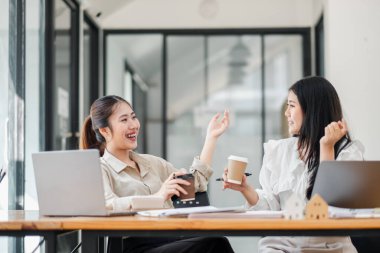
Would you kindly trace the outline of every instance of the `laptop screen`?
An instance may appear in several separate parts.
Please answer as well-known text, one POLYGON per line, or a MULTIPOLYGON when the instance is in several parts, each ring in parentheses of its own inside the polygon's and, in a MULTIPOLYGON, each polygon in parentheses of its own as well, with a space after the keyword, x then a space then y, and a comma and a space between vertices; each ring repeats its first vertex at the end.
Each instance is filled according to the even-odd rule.
POLYGON ((321 163, 317 173, 312 195, 318 193, 329 205, 344 208, 373 208, 380 207, 380 161, 325 161, 321 163))
POLYGON ((98 150, 69 150, 65 151, 53 151, 34 153, 32 156, 40 213, 43 215, 61 215, 65 216, 70 215, 74 216, 79 215, 106 215, 106 210, 102 174, 101 170, 98 150))

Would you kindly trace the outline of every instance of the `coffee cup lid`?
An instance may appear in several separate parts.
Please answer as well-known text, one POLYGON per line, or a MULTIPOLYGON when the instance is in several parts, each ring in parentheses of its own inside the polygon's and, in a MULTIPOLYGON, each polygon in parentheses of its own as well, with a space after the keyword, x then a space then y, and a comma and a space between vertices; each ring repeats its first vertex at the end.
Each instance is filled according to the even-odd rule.
POLYGON ((231 154, 228 158, 228 159, 233 160, 239 161, 243 162, 248 163, 248 158, 238 156, 232 155, 231 154))

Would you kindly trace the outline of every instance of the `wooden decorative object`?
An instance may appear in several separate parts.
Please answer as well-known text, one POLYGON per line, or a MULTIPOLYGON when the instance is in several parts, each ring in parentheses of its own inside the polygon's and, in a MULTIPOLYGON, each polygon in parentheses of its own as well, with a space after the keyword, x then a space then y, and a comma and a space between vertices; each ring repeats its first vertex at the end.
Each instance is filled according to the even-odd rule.
POLYGON ((327 204, 319 194, 315 194, 309 201, 306 206, 305 213, 306 219, 314 219, 318 220, 323 219, 328 219, 328 206, 327 204))

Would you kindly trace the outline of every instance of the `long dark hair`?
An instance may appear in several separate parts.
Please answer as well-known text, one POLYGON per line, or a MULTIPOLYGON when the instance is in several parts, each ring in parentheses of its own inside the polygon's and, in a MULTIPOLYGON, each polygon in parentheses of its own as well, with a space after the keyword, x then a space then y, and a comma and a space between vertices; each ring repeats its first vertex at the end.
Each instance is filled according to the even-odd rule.
MULTIPOLYGON (((324 128, 329 124, 334 121, 336 122, 342 120, 343 116, 340 100, 336 91, 332 84, 329 81, 322 77, 313 76, 305 78, 298 81, 289 88, 297 97, 303 112, 303 122, 298 135, 298 150, 302 159, 304 160, 308 168, 309 180, 309 184, 306 193, 306 197, 310 199, 320 161, 320 140, 324 135, 324 128)), ((343 137, 334 145, 335 158, 337 157, 341 150, 345 148, 351 141, 349 134, 348 133, 343 137)))
POLYGON ((102 157, 105 147, 105 139, 100 133, 99 128, 109 127, 113 130, 109 124, 108 119, 114 111, 116 106, 120 103, 125 103, 131 106, 126 100, 118 96, 112 95, 107 96, 103 96, 92 103, 90 110, 90 115, 86 117, 81 131, 80 140, 80 149, 88 149, 95 148, 99 150, 102 157))

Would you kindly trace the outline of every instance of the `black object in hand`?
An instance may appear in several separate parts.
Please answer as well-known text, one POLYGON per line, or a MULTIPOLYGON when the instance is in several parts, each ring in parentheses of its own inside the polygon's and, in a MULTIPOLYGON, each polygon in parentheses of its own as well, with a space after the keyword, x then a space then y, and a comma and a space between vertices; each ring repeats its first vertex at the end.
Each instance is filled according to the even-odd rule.
MULTIPOLYGON (((251 176, 253 174, 251 173, 243 173, 247 176, 251 176)), ((216 181, 224 181, 223 178, 217 178, 216 181)))

